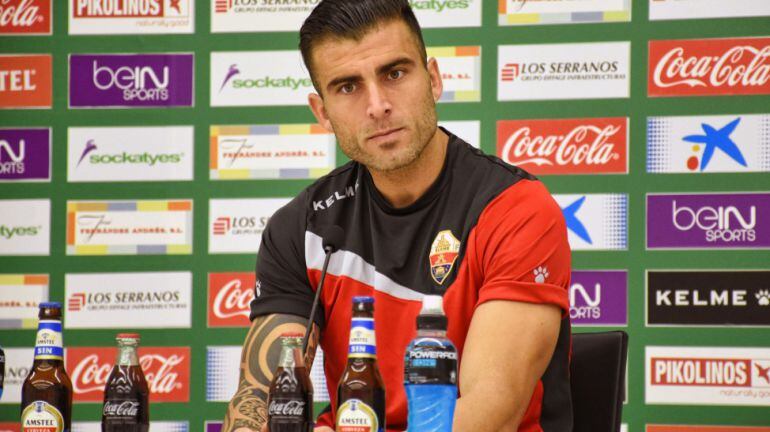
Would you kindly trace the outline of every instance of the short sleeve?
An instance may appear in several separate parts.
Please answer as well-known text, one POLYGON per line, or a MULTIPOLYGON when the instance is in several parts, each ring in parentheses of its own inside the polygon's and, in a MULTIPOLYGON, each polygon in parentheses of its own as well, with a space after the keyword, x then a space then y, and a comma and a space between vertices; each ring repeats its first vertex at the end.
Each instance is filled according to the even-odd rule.
MULTIPOLYGON (((303 202, 304 192, 275 213, 271 218, 262 236, 260 247, 257 255, 255 297, 251 304, 251 320, 260 315, 273 314, 289 314, 309 318, 314 295, 307 278, 304 253, 304 237, 306 226, 303 202)), ((322 311, 315 322, 321 327, 323 322, 322 311)))
POLYGON ((475 248, 483 279, 479 294, 478 304, 493 300, 505 300, 554 305, 562 309, 564 316, 569 312, 568 292, 571 273, 571 258, 565 222, 560 208, 540 181, 532 180, 521 180, 504 191, 488 204, 480 216, 476 228, 475 248))

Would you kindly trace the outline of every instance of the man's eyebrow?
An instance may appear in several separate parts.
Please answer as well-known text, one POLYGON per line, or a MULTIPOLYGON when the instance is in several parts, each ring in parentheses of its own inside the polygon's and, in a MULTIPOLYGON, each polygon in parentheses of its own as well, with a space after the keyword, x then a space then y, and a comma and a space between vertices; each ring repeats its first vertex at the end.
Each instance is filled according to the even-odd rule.
MULTIPOLYGON (((387 72, 395 67, 403 65, 412 66, 416 64, 415 61, 407 57, 403 57, 397 59, 377 68, 377 73, 382 74, 387 72)), ((330 81, 326 86, 327 90, 331 90, 339 84, 351 82, 357 82, 362 80, 362 75, 349 75, 336 78, 330 81)))

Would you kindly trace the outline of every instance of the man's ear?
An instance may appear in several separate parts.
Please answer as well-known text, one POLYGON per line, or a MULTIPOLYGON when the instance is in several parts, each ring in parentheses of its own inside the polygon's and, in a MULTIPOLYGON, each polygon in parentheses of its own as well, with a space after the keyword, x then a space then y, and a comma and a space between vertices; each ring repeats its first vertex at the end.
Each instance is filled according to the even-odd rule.
POLYGON ((431 84, 431 88, 434 100, 436 103, 440 98, 443 92, 443 83, 439 69, 438 64, 435 58, 430 58, 427 64, 427 68, 429 73, 431 84))
POLYGON ((334 133, 332 125, 327 114, 324 106, 324 102, 322 98, 319 94, 313 93, 308 94, 308 100, 310 108, 319 124, 321 126, 328 131, 334 133))

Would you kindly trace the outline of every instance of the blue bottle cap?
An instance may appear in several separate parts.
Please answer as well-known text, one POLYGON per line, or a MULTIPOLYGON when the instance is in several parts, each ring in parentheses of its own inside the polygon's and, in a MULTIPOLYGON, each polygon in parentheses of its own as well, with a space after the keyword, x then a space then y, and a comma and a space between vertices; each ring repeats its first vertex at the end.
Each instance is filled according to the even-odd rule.
POLYGON ((370 296, 354 296, 352 300, 355 303, 374 303, 374 298, 370 296))
POLYGON ((57 308, 61 309, 62 307, 61 303, 59 302, 43 302, 39 303, 39 308, 57 308))

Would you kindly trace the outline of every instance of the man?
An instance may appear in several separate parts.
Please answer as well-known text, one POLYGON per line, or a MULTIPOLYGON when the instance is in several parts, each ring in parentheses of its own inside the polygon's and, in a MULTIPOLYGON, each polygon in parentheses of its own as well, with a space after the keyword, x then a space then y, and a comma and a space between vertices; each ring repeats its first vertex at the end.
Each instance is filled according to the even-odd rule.
POLYGON ((436 59, 427 59, 419 26, 406 0, 322 0, 300 30, 300 48, 318 94, 309 95, 309 105, 320 125, 336 135, 340 148, 353 160, 314 183, 273 216, 263 238, 258 257, 256 298, 252 304, 252 325, 244 345, 240 386, 229 406, 224 431, 259 431, 265 422, 267 388, 279 356, 278 337, 283 331, 304 330, 324 260, 321 233, 330 225, 340 225, 346 233, 344 244, 333 254, 310 344, 311 355, 319 342, 325 353, 324 368, 332 400, 331 409, 319 416, 316 431, 333 431, 337 383, 345 366, 353 295, 374 295, 378 358, 387 393, 387 431, 405 431, 407 414, 403 378, 403 354, 414 333, 422 294, 442 294, 449 321, 448 335, 460 351, 459 392, 453 430, 458 432, 527 431, 564 432, 572 429, 568 374, 570 334, 567 291, 570 273, 570 255, 562 213, 541 183, 527 173, 482 153, 438 126, 434 107, 443 89, 436 59))

